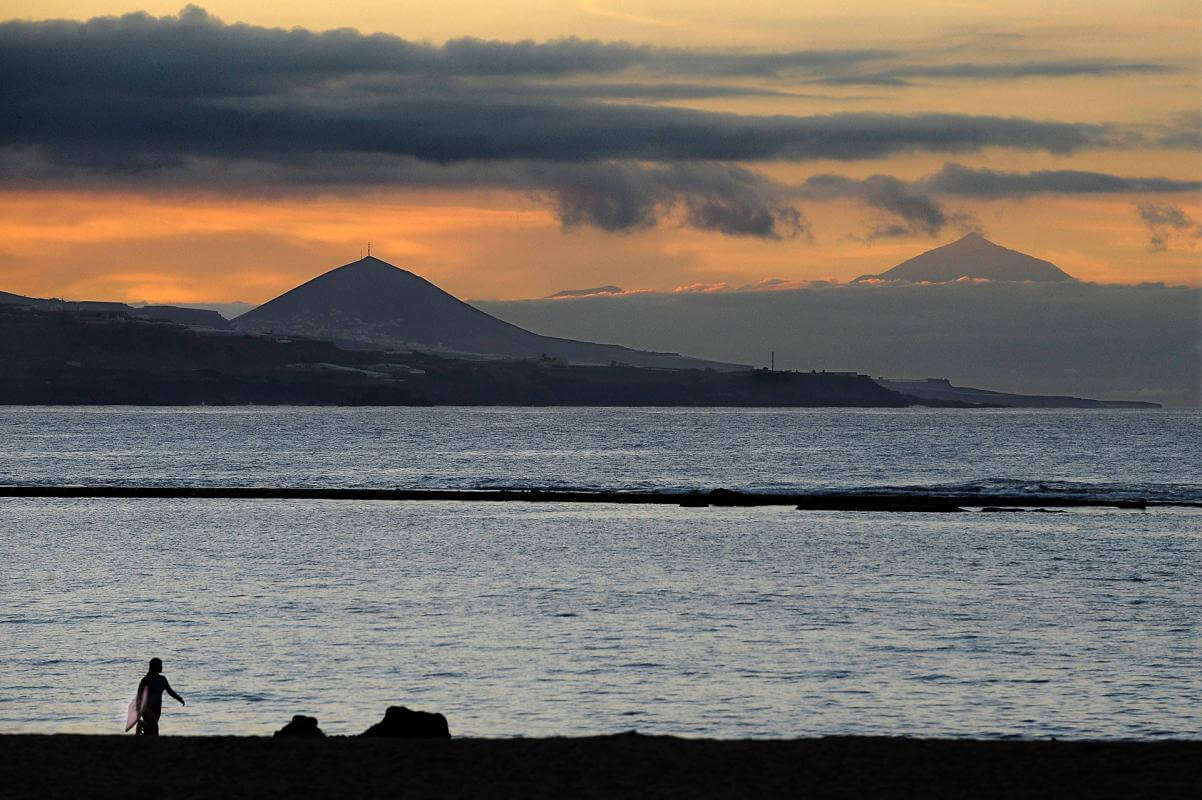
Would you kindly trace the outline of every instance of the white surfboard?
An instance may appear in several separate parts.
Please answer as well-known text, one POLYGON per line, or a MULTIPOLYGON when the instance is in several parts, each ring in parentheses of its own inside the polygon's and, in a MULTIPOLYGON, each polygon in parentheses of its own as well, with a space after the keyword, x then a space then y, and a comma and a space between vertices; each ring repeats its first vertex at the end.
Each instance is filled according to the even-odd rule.
MULTIPOLYGON (((128 707, 125 728, 126 733, 137 724, 139 718, 138 709, 138 698, 136 694, 135 697, 130 703, 128 707)), ((147 698, 148 694, 148 689, 143 689, 142 696, 143 704, 147 698)))

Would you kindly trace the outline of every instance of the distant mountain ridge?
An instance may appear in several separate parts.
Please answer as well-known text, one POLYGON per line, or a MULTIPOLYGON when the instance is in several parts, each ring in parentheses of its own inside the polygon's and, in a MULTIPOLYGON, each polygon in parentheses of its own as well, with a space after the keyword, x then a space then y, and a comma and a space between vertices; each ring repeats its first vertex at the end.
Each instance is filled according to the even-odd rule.
POLYGON ((617 346, 543 336, 502 321, 450 295, 425 279, 370 255, 327 272, 232 320, 233 327, 244 332, 303 336, 342 342, 359 342, 376 347, 414 349, 459 356, 467 355, 507 358, 551 358, 579 364, 620 364, 648 367, 736 370, 747 366, 689 358, 675 353, 656 353, 617 346))
POLYGON ((212 310, 163 305, 131 306, 123 303, 98 301, 70 301, 27 297, 16 294, 0 291, 0 304, 30 307, 41 310, 62 311, 87 311, 105 313, 119 313, 136 319, 159 320, 172 322, 191 327, 221 330, 232 330, 229 322, 217 312, 212 310))
POLYGON ((924 399, 1018 408, 1162 408, 1160 403, 1140 401, 1103 400, 1061 395, 1038 395, 1010 393, 951 385, 950 380, 942 378, 908 379, 878 378, 874 381, 885 388, 907 395, 924 399))
POLYGON ((947 283, 965 278, 1000 281, 1060 282, 1076 280, 1050 262, 996 244, 975 233, 971 233, 956 241, 928 251, 902 262, 880 274, 860 276, 852 282, 887 281, 901 281, 915 283, 947 283))

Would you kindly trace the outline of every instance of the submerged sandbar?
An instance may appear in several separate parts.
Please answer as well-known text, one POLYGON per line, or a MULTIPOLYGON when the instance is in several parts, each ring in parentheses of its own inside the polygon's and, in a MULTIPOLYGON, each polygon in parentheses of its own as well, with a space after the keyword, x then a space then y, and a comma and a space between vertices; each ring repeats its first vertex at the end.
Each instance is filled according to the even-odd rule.
POLYGON ((870 511, 909 511, 926 512, 959 511, 966 507, 1015 508, 1054 507, 1103 507, 1141 509, 1158 506, 1202 507, 1202 503, 1184 501, 1066 495, 999 495, 968 493, 823 492, 767 493, 716 489, 708 492, 677 491, 572 490, 543 488, 521 489, 430 489, 323 487, 45 485, 0 485, 0 497, 179 499, 249 499, 494 502, 530 502, 644 504, 753 507, 760 506, 794 506, 801 510, 870 511))

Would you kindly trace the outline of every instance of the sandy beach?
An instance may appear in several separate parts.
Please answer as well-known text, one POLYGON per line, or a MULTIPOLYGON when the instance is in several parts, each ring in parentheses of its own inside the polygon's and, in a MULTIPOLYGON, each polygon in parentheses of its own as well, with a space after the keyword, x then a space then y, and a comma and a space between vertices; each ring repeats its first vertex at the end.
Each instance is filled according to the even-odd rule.
POLYGON ((252 737, 137 737, 65 735, 0 735, 0 796, 15 798, 401 797, 600 798, 820 797, 825 798, 1110 798, 1202 796, 1202 742, 1112 742, 921 740, 901 738, 842 738, 722 741, 624 734, 605 737, 528 739, 455 739, 447 741, 366 740, 357 738, 279 739, 252 737))

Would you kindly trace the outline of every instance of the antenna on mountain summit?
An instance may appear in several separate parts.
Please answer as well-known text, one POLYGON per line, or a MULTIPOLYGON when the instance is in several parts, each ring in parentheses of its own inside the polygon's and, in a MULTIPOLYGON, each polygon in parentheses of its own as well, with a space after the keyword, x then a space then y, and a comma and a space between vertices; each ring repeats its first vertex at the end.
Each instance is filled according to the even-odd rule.
POLYGON ((371 258, 371 243, 369 240, 367 243, 367 256, 371 258))

